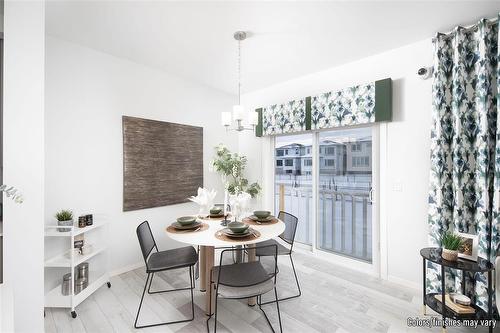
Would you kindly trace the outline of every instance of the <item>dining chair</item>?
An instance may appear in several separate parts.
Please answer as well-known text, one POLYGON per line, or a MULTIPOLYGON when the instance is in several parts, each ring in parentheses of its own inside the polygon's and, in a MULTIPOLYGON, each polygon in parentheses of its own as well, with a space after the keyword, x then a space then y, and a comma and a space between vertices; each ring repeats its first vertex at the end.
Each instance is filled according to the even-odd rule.
MULTIPOLYGON (((298 291, 298 294, 283 298, 279 299, 279 301, 290 300, 288 299, 296 298, 301 296, 301 291, 299 282, 293 260, 292 256, 292 252, 295 239, 296 232, 298 221, 297 217, 289 213, 283 211, 279 211, 278 218, 285 223, 285 229, 283 233, 278 236, 282 241, 289 245, 289 248, 283 245, 275 239, 268 240, 257 244, 258 246, 265 245, 276 245, 278 248, 278 255, 288 255, 290 260, 298 291)), ((256 257, 260 258, 262 257, 271 256, 272 254, 268 249, 263 248, 256 250, 256 257)), ((268 301, 261 304, 268 304, 276 301, 268 301)))
MULTIPOLYGON (((260 247, 254 247, 254 249, 265 249, 275 261, 265 266, 259 261, 236 263, 232 263, 233 252, 244 251, 244 248, 228 248, 223 250, 220 255, 219 265, 213 267, 210 276, 211 279, 210 298, 215 297, 214 314, 214 332, 217 332, 217 307, 219 298, 236 300, 254 297, 258 297, 258 300, 262 295, 274 290, 280 332, 282 332, 281 318, 276 288, 277 264, 277 256, 278 250, 277 246, 273 244, 260 247), (232 262, 229 264, 222 264, 225 262, 232 262), (211 295, 214 291, 215 295, 211 295)), ((263 314, 273 333, 275 331, 266 313, 258 301, 259 307, 263 314)), ((213 315, 210 315, 206 322, 208 332, 210 333, 209 322, 213 315)), ((212 302, 210 302, 209 313, 212 313, 212 302)))
POLYGON ((144 221, 137 227, 136 231, 143 257, 145 262, 147 277, 134 324, 134 328, 143 328, 192 321, 194 318, 194 305, 193 290, 195 287, 195 283, 193 274, 194 266, 198 260, 198 255, 196 251, 192 246, 188 246, 164 251, 159 251, 150 227, 148 221, 144 221), (154 294, 174 291, 191 290, 191 309, 192 314, 190 319, 186 319, 139 326, 137 324, 144 297, 147 288, 148 294, 154 294), (190 287, 155 291, 151 291, 151 285, 153 280, 154 274, 165 271, 180 268, 189 268, 190 287))

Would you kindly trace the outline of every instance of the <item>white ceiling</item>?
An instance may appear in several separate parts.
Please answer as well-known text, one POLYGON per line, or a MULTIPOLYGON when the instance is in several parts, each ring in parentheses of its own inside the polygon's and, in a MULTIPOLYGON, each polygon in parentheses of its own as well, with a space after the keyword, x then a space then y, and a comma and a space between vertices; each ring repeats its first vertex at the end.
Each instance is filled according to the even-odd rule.
POLYGON ((375 1, 357 2, 220 2, 204 1, 200 2, 134 1, 48 1, 46 11, 47 33, 65 39, 117 56, 164 70, 231 93, 237 92, 236 65, 237 45, 232 36, 235 30, 245 30, 251 32, 251 37, 243 43, 243 91, 251 91, 302 75, 318 71, 431 37, 438 31, 449 31, 457 24, 467 25, 476 22, 480 17, 495 17, 500 9, 500 2, 491 1, 487 2, 475 1, 459 2, 453 1, 414 2, 406 1, 380 2, 375 1))

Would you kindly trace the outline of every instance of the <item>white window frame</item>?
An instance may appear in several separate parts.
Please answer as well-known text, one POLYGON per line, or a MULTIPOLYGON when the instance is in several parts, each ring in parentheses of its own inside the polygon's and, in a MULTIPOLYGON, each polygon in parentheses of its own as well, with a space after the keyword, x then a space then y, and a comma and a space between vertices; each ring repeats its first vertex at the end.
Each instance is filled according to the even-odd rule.
MULTIPOLYGON (((301 252, 305 251, 311 253, 325 260, 379 277, 387 279, 387 248, 386 244, 387 240, 386 234, 387 230, 387 225, 379 223, 386 214, 385 207, 381 211, 380 202, 381 195, 380 186, 381 170, 385 169, 385 159, 386 153, 385 144, 382 149, 381 142, 386 142, 386 133, 387 129, 386 124, 374 124, 370 126, 353 126, 349 128, 359 128, 368 127, 372 129, 372 200, 372 262, 370 263, 346 256, 319 249, 317 246, 319 217, 319 202, 318 193, 319 175, 320 153, 319 137, 321 132, 341 130, 346 128, 311 131, 312 139, 312 190, 313 208, 312 220, 310 225, 311 241, 311 245, 299 243, 295 243, 294 248, 301 252), (319 163, 313 163, 317 160, 319 163)), ((272 186, 270 196, 272 199, 272 207, 277 211, 275 196, 275 179, 274 175, 275 171, 273 167, 272 186)), ((275 160, 276 141, 274 136, 270 145, 272 161, 275 160)))

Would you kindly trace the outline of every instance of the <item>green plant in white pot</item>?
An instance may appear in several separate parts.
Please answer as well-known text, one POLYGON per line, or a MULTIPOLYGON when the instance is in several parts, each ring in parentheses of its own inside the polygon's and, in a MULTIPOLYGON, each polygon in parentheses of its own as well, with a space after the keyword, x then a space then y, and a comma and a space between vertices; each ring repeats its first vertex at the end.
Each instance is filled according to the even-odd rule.
MULTIPOLYGON (((73 226, 73 215, 72 211, 64 209, 58 212, 57 212, 55 216, 58 222, 58 226, 67 226, 65 227, 73 226)), ((59 233, 60 232, 66 232, 71 230, 68 228, 58 228, 59 233)))
POLYGON ((461 246, 463 242, 462 238, 458 235, 450 231, 447 231, 442 235, 441 240, 442 252, 442 256, 445 260, 452 261, 456 261, 458 257, 458 251, 461 246))

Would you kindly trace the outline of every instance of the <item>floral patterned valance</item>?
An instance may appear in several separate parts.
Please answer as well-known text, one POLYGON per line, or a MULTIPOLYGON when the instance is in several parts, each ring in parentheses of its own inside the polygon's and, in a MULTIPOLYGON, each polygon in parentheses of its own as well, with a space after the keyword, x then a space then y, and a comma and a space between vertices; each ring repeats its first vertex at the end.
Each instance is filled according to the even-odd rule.
POLYGON ((297 132, 306 130, 306 99, 300 99, 298 100, 293 100, 285 103, 275 104, 265 107, 262 111, 263 135, 272 135, 297 132))
POLYGON ((391 78, 351 87, 337 91, 333 91, 284 103, 272 105, 256 110, 259 114, 259 123, 256 130, 256 136, 263 136, 301 132, 309 130, 325 129, 346 126, 365 124, 381 121, 390 121, 392 117, 392 89, 391 78))

